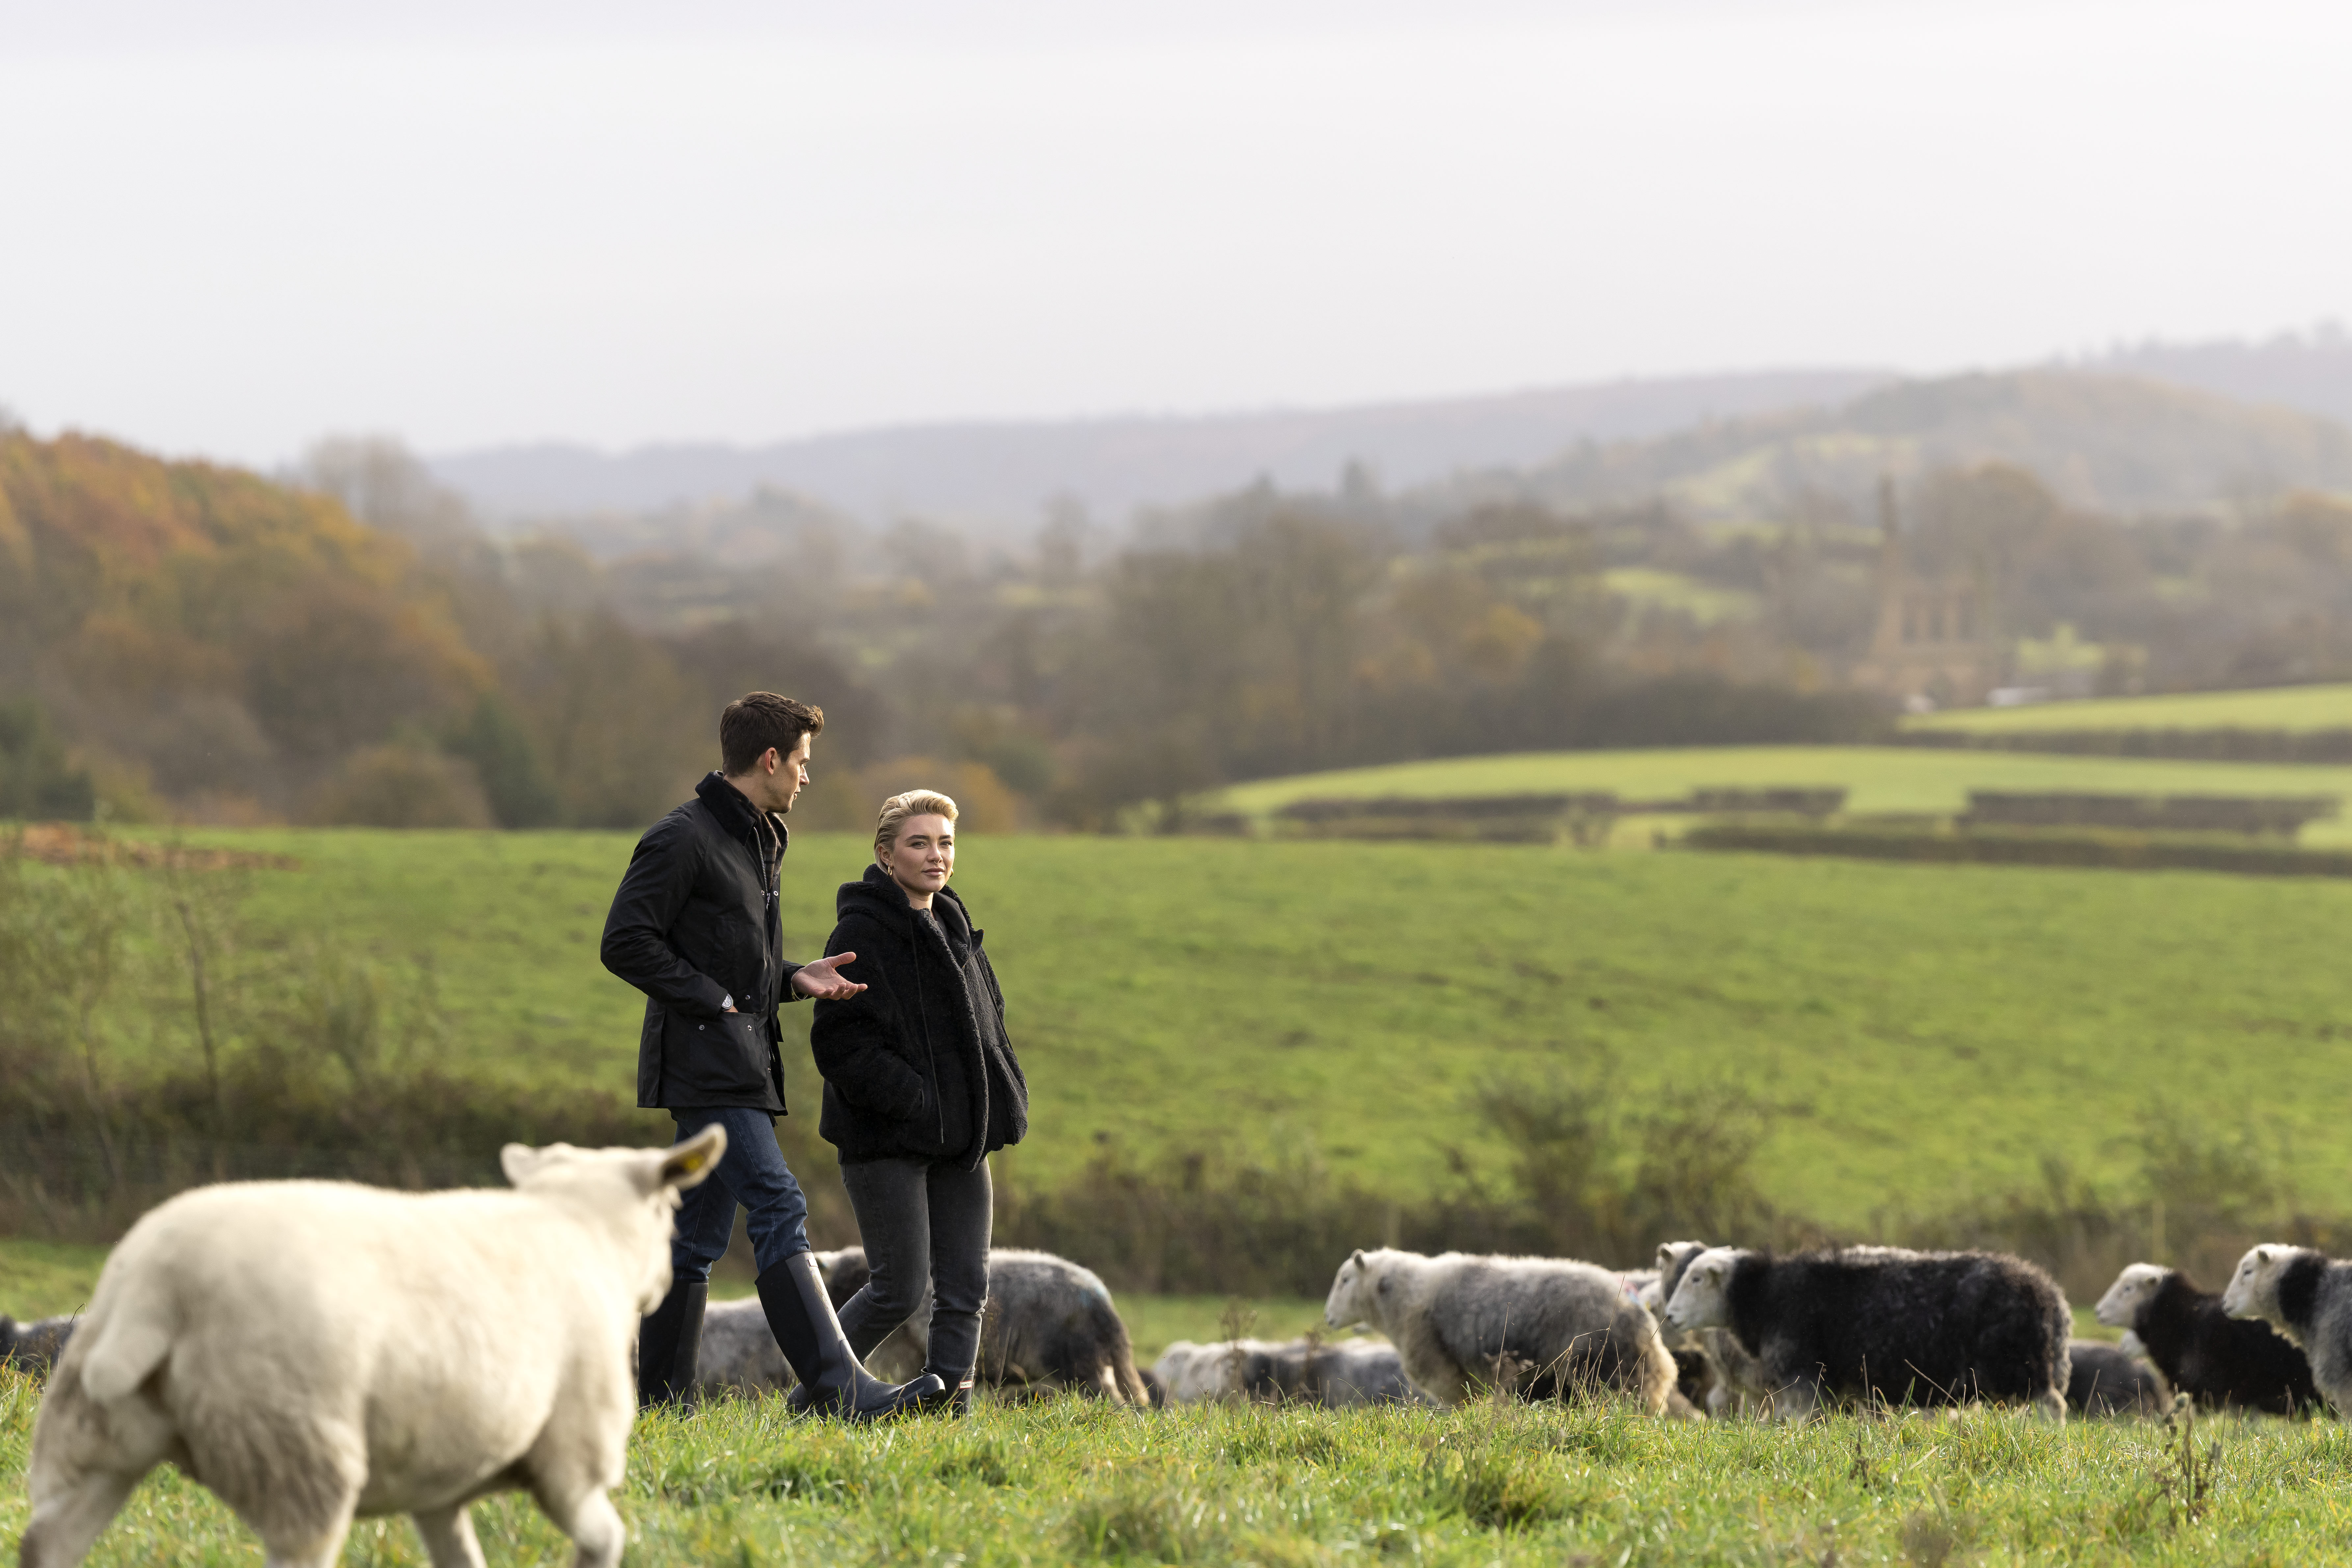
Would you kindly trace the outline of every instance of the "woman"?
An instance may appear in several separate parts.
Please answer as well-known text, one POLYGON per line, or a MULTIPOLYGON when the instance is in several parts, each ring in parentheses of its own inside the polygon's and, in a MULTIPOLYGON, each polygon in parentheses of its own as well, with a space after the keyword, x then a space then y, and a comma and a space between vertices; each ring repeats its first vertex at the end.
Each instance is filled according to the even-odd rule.
POLYGON ((987 1155, 1019 1141, 1026 1129, 1026 1083, 1004 1030, 1003 998, 977 929, 958 896, 946 888, 954 866, 956 803, 943 794, 918 789, 887 800, 877 823, 874 865, 837 892, 837 922, 825 953, 855 955, 839 973, 866 988, 850 998, 818 1003, 810 1038, 825 1084, 819 1133, 835 1146, 873 1277, 839 1312, 852 1350, 863 1360, 918 1310, 927 1287, 932 1301, 928 1364, 945 1386, 929 1401, 960 1414, 969 1406, 985 1297, 993 1209, 987 1155))

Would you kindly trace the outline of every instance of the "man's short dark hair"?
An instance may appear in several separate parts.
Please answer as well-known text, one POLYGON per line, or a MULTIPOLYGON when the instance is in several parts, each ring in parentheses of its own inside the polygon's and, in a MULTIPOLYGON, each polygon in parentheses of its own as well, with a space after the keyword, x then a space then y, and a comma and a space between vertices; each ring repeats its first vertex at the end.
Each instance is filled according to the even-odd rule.
POLYGON ((770 692, 753 692, 728 705, 720 717, 719 733, 724 773, 733 778, 748 774, 769 748, 789 755, 803 734, 821 734, 824 721, 822 708, 770 692))

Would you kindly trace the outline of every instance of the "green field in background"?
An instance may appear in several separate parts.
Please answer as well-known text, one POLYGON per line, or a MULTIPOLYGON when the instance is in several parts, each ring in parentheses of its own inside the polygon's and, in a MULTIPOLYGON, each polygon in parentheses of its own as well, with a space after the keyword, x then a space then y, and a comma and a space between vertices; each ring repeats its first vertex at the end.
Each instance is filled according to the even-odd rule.
POLYGON ((1905 728, 1996 733, 2076 730, 2237 728, 2294 731, 2352 727, 2352 685, 2337 684, 2239 691, 2063 701, 2011 708, 1972 708, 1917 716, 1905 720, 1905 728))
MULTIPOLYGON (((2352 883, 2222 876, 1451 845, 976 835, 966 840, 957 881, 987 932, 1034 1096, 1031 1139, 1004 1158, 1005 1178, 1050 1186, 1075 1177, 1106 1137, 1135 1152, 1315 1152, 1334 1168, 1407 1199, 1441 1183, 1453 1149, 1496 1178, 1505 1156, 1469 1101, 1492 1074, 1532 1078, 1614 1057, 1631 1095, 1696 1083, 1740 1084, 1777 1107, 1761 1173, 1769 1195, 1790 1210, 1848 1227, 2037 1182, 2046 1154, 2101 1179, 2131 1175, 2140 1112, 2158 1101, 2274 1124, 2308 1202, 2325 1212, 2351 1208, 2352 972, 2342 960, 2352 883)), ((631 1088, 639 999, 597 965, 595 936, 632 841, 620 833, 398 833, 339 830, 206 833, 204 837, 297 854, 302 870, 251 873, 250 913, 265 933, 330 939, 392 961, 429 957, 467 1066, 528 1082, 631 1088)), ((832 890, 865 861, 857 836, 796 836, 784 882, 791 947, 814 955, 828 929, 832 890)), ((788 1090, 804 1115, 816 1098, 803 1007, 786 1009, 788 1090)), ((1786 762, 1785 777, 1820 778, 1834 755, 1786 762)))
MULTIPOLYGON (((1220 808, 1257 816, 1302 798, 1440 797, 1611 790, 1630 800, 1678 800, 1699 787, 1845 786, 1850 812, 1947 813, 1961 810, 1969 789, 2156 794, 2329 795, 2352 799, 2352 766, 2271 765, 1869 747, 1759 747, 1531 753, 1412 762, 1298 776, 1231 787, 1214 798, 1220 808)), ((2352 819, 2316 822, 2305 829, 2300 841, 2310 847, 2352 846, 2352 819)))

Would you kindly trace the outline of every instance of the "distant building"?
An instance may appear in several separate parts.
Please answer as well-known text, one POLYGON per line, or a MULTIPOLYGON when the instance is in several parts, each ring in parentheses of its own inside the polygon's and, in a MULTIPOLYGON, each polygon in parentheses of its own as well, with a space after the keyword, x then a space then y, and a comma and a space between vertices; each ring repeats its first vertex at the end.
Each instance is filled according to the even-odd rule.
POLYGON ((1997 634, 1996 612, 1983 585, 1974 579, 1922 577, 1911 569, 1903 546, 1892 479, 1882 478, 1878 496, 1882 540, 1877 573, 1879 612, 1871 651, 1851 674, 1854 685, 1898 696, 1914 706, 1981 706, 1994 689, 2006 685, 2004 645, 1997 634))

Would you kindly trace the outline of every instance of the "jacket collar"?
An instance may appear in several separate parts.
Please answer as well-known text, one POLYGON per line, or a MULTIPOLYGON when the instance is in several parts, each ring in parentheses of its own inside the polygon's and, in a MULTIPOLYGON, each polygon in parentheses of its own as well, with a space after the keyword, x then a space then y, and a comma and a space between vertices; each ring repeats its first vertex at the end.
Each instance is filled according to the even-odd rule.
POLYGON ((698 782, 695 792, 726 831, 759 849, 763 857, 771 841, 779 846, 788 842, 788 829, 773 813, 761 813, 740 789, 730 784, 722 771, 714 769, 698 782))
MULTIPOLYGON (((847 915, 855 908, 911 931, 917 915, 900 886, 878 865, 869 863, 859 882, 842 884, 836 894, 836 917, 847 915)), ((932 912, 943 928, 969 943, 971 932, 970 919, 958 896, 950 890, 943 889, 934 896, 932 912)))

